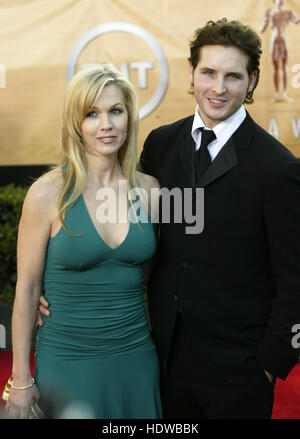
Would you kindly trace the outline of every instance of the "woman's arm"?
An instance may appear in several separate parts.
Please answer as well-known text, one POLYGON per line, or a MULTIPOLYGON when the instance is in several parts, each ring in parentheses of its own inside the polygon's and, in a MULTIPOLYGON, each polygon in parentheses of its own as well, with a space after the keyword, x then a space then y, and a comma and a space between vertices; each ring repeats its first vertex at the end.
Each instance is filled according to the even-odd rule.
MULTIPOLYGON (((12 373, 13 377, 13 386, 22 387, 29 385, 32 381, 30 366, 30 355, 33 331, 35 326, 39 297, 42 290, 42 282, 46 250, 51 231, 51 227, 55 205, 54 192, 46 178, 34 183, 29 190, 24 201, 18 234, 17 257, 17 279, 15 299, 14 303, 12 321, 13 363, 12 373)), ((10 415, 20 417, 26 417, 28 409, 32 401, 39 398, 38 388, 34 385, 26 389, 12 389, 7 405, 10 415)))
MULTIPOLYGON (((149 216, 152 221, 157 241, 158 243, 159 233, 159 207, 160 189, 160 185, 157 179, 149 175, 136 171, 135 174, 136 182, 139 187, 144 190, 147 195, 147 199, 143 200, 149 216)), ((158 244, 156 250, 156 251, 152 258, 144 264, 144 284, 146 287, 151 272, 154 265, 157 252, 158 244)), ((143 192, 141 195, 143 196, 143 192)))

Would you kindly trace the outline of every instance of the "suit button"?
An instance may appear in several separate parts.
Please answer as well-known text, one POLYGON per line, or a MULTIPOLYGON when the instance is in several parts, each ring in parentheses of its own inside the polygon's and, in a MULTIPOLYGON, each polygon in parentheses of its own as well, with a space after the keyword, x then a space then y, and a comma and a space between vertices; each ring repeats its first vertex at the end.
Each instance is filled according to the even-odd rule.
POLYGON ((185 270, 189 268, 189 264, 185 261, 183 261, 182 264, 182 268, 185 270))

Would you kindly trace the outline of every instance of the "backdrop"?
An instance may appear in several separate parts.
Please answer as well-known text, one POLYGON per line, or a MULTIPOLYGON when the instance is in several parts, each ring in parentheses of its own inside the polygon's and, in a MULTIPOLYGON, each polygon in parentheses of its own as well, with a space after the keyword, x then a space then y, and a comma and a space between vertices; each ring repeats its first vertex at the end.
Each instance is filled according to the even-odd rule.
POLYGON ((125 72, 137 88, 140 101, 140 119, 139 151, 147 134, 153 128, 193 113, 195 106, 194 97, 188 94, 189 85, 188 70, 189 41, 193 36, 195 29, 204 25, 208 20, 221 18, 236 19, 252 26, 262 36, 263 48, 260 83, 254 94, 255 103, 246 107, 258 123, 288 147, 296 156, 300 157, 300 108, 299 104, 300 88, 300 65, 299 26, 300 7, 299 0, 223 0, 126 0, 0 0, 0 166, 13 165, 35 165, 51 163, 59 140, 62 98, 68 80, 86 64, 109 62, 125 72), (274 76, 276 72, 272 60, 280 59, 286 51, 288 56, 286 89, 284 88, 283 73, 280 65, 277 72, 279 80, 279 94, 275 93, 274 76), (279 37, 282 44, 276 44, 279 37))

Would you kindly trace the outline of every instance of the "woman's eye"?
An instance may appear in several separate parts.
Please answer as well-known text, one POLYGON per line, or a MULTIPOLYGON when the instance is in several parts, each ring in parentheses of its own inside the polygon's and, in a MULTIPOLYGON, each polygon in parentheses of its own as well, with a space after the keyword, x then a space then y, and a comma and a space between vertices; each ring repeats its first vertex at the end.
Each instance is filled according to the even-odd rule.
POLYGON ((87 113, 86 117, 96 117, 97 115, 98 114, 94 111, 91 111, 87 113))
POLYGON ((115 108, 111 110, 112 114, 121 114, 122 112, 122 110, 117 108, 115 108))

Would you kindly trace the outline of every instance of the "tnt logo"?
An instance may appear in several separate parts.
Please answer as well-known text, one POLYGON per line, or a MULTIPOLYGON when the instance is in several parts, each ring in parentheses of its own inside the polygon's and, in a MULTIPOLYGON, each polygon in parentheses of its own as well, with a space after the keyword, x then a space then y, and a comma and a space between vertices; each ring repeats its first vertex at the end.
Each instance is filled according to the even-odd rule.
POLYGON ((131 76, 138 75, 137 86, 142 98, 142 93, 146 91, 145 100, 145 104, 141 106, 139 114, 141 120, 148 115, 157 107, 164 97, 168 84, 169 76, 168 63, 164 52, 157 40, 144 29, 129 23, 119 22, 110 22, 102 24, 91 29, 83 35, 80 38, 75 44, 69 56, 67 67, 67 81, 70 81, 75 74, 78 63, 83 68, 88 65, 101 63, 108 64, 112 64, 117 67, 120 61, 122 71, 131 81, 131 76), (129 61, 127 57, 136 52, 132 48, 133 41, 124 49, 124 53, 117 53, 119 42, 129 37, 134 40, 135 44, 140 48, 138 52, 141 58, 134 61, 129 61), (115 45, 114 56, 117 59, 112 59, 109 50, 113 41, 115 45), (153 80, 158 74, 158 83, 155 90, 153 80), (90 49, 93 41, 94 49, 90 49), (141 43, 144 49, 141 52, 141 43), (96 62, 93 62, 92 56, 94 57, 96 62), (125 61, 121 62, 123 56, 125 61), (114 61, 118 61, 116 65, 114 61), (152 61, 152 54, 154 58, 152 61))
POLYGON ((5 350, 6 346, 6 330, 4 325, 0 324, 0 348, 4 348, 5 350))
POLYGON ((0 64, 0 88, 6 88, 6 69, 4 65, 0 64))

